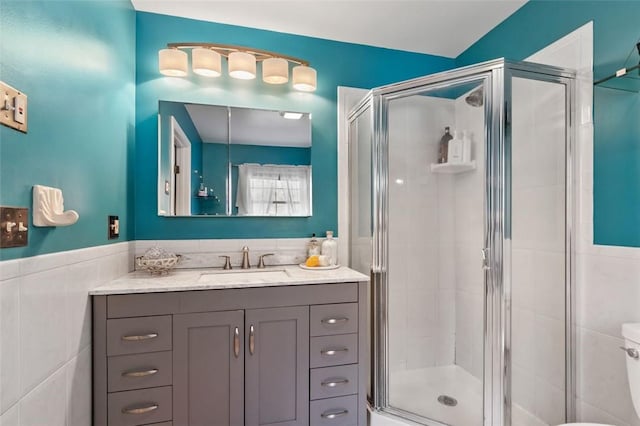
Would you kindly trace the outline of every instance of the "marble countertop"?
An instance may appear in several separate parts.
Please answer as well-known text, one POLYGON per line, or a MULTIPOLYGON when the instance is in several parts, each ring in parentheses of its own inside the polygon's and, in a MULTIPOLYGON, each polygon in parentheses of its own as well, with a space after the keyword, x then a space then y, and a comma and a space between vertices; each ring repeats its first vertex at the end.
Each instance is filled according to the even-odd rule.
POLYGON ((151 275, 145 271, 136 271, 91 290, 89 295, 105 295, 202 290, 301 285, 335 283, 369 281, 369 277, 347 267, 342 266, 336 269, 328 270, 313 270, 303 269, 296 265, 282 265, 259 269, 253 268, 249 270, 235 269, 227 271, 217 268, 195 269, 177 269, 163 276, 151 275))

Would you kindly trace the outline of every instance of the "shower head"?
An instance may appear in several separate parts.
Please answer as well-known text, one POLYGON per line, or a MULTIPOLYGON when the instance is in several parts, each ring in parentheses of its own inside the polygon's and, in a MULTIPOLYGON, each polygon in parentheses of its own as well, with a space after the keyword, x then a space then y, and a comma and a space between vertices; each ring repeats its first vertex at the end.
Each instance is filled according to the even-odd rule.
POLYGON ((465 99, 466 103, 474 107, 479 107, 483 106, 483 97, 484 99, 483 87, 481 86, 470 93, 465 99))

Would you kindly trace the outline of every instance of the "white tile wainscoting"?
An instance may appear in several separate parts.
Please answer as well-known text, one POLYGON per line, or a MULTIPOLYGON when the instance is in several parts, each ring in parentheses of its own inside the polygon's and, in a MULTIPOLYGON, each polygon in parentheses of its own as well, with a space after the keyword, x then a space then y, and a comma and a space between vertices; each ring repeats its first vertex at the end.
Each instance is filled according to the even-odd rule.
POLYGON ((132 269, 132 242, 120 243, 0 262, 0 426, 32 425, 37 426, 91 426, 91 313, 88 290, 126 273, 132 269))

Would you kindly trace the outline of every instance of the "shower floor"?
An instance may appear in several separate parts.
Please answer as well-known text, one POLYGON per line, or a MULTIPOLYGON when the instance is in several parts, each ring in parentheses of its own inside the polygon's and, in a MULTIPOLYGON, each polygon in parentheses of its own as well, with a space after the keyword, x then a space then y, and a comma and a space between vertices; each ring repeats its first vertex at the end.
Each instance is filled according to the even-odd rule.
MULTIPOLYGON (((390 406, 410 412, 453 426, 482 426, 483 420, 482 382, 462 368, 455 365, 391 372, 390 377, 390 406), (457 399, 457 406, 447 406, 440 403, 437 398, 441 395, 446 395, 457 399)), ((547 424, 514 404, 513 409, 513 426, 547 426, 547 424)))

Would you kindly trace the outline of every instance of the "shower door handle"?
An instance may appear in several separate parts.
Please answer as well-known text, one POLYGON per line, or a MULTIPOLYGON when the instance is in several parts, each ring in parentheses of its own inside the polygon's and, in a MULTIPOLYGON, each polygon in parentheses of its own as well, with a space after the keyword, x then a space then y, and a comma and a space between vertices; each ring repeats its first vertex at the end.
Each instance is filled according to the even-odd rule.
POLYGON ((482 265, 482 269, 485 270, 490 270, 491 268, 489 264, 489 249, 487 248, 483 248, 482 250, 481 248, 482 265))

